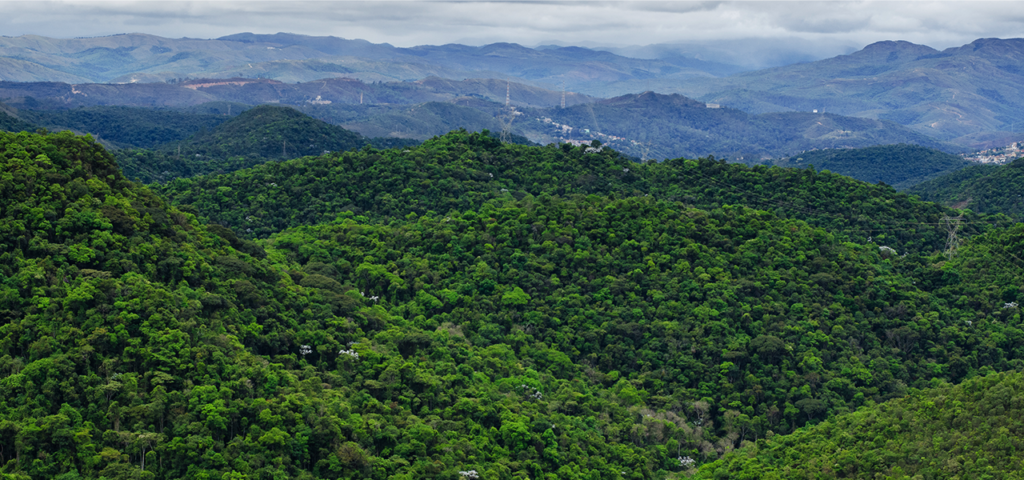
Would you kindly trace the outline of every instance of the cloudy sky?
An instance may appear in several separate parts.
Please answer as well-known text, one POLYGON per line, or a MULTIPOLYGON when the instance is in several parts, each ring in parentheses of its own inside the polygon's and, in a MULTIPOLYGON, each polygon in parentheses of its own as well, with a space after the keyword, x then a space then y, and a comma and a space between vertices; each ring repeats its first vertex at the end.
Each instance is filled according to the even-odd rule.
POLYGON ((828 49, 864 45, 880 40, 900 39, 942 48, 960 45, 981 37, 1018 38, 1024 30, 1024 10, 1018 0, 981 2, 955 1, 706 1, 488 1, 293 1, 289 2, 231 1, 182 2, 178 1, 0 1, 0 34, 10 36, 33 34, 65 38, 139 32, 169 37, 212 38, 245 31, 264 33, 286 32, 358 38, 401 46, 450 43, 481 44, 504 40, 530 46, 553 43, 599 46, 638 45, 759 38, 796 40, 828 49))

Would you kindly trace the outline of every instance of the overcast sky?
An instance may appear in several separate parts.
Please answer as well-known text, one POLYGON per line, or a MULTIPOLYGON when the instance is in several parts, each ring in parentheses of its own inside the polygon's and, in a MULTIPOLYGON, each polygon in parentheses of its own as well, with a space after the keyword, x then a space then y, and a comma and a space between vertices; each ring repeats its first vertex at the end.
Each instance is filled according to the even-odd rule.
POLYGON ((169 37, 213 38, 239 32, 273 33, 280 32, 359 38, 399 46, 453 43, 477 45, 504 40, 530 46, 554 42, 581 45, 643 45, 659 43, 686 43, 746 38, 796 38, 828 45, 862 46, 880 40, 907 40, 941 49, 961 45, 981 37, 1019 38, 1024 30, 1024 8, 1019 0, 980 2, 954 1, 772 1, 710 2, 664 1, 657 2, 549 1, 307 1, 303 2, 219 1, 193 2, 159 1, 0 1, 0 34, 10 36, 33 34, 63 38, 137 32, 169 37))

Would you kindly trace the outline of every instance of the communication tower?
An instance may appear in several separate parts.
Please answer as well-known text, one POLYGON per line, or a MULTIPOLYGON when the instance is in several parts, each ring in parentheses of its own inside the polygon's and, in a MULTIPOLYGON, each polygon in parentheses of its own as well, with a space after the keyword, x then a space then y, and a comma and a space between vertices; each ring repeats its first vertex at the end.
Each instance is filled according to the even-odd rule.
POLYGON ((498 118, 502 128, 500 138, 501 143, 511 143, 511 125, 517 113, 514 107, 510 103, 510 82, 507 82, 506 93, 506 100, 505 107, 499 115, 498 118))

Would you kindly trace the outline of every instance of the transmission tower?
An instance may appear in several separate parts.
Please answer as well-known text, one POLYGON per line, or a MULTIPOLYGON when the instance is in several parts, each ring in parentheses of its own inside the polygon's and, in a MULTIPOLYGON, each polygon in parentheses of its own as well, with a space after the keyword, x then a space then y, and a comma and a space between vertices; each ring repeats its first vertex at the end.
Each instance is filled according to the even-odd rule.
POLYGON ((502 127, 500 138, 501 143, 511 143, 511 127, 516 115, 515 108, 510 103, 510 82, 508 82, 506 89, 506 102, 504 107, 498 117, 502 127))
POLYGON ((515 107, 510 107, 503 110, 503 111, 498 118, 502 127, 500 138, 502 143, 511 143, 511 127, 516 114, 515 107))
POLYGON ((957 248, 960 244, 960 239, 956 236, 960 227, 963 216, 951 217, 947 215, 942 218, 946 230, 948 235, 944 252, 949 259, 955 256, 957 248))
POLYGON ((562 82, 561 109, 565 109, 566 107, 566 93, 564 79, 562 82))

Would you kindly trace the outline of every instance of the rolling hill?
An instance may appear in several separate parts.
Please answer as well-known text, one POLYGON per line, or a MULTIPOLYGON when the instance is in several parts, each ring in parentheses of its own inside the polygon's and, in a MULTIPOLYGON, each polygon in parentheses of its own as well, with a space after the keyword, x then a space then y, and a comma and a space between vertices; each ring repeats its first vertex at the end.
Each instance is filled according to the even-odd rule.
MULTIPOLYGON (((290 34, 261 35, 244 33, 213 40, 170 39, 140 34, 66 40, 29 36, 0 38, 0 60, 5 61, 6 82, 0 82, 0 98, 3 90, 25 81, 57 81, 75 85, 102 82, 179 82, 198 79, 235 79, 253 86, 237 90, 245 99, 219 93, 223 98, 253 104, 270 101, 261 97, 284 94, 278 90, 292 90, 288 104, 313 100, 318 96, 352 104, 361 94, 373 103, 393 103, 398 90, 388 93, 365 87, 336 89, 323 82, 342 77, 371 84, 401 84, 435 77, 435 84, 472 78, 492 78, 557 91, 561 89, 608 97, 645 90, 680 94, 751 113, 804 112, 818 111, 848 116, 891 121, 937 139, 972 148, 1024 139, 1011 126, 1022 121, 1024 78, 1019 66, 1024 55, 1024 39, 983 39, 941 51, 903 41, 879 41, 847 55, 742 73, 727 65, 700 60, 668 46, 649 46, 656 58, 630 58, 609 52, 576 47, 547 46, 534 49, 515 44, 418 46, 409 48, 331 37, 313 37, 290 34), (323 92, 283 85, 319 83, 323 92)), ((142 86, 133 102, 140 105, 165 101, 202 103, 214 99, 201 92, 160 91, 160 101, 142 86)), ((67 102, 89 104, 84 95, 103 96, 95 86, 79 95, 67 88, 56 94, 67 102)), ((415 104, 447 99, 425 97, 426 91, 400 101, 415 104)), ((492 87, 485 95, 500 102, 500 94, 492 87)))
POLYGON ((1024 188, 1024 159, 1019 159, 1004 166, 982 165, 973 166, 926 182, 909 189, 908 193, 919 195, 922 199, 973 210, 977 212, 1000 213, 1010 216, 1019 220, 1024 219, 1024 197, 1020 196, 1024 188))
MULTIPOLYGON (((228 120, 228 116, 212 114, 194 114, 171 109, 159 109, 132 107, 105 106, 55 110, 20 110, 20 116, 26 120, 42 126, 52 131, 70 130, 80 134, 90 133, 97 138, 122 148, 152 148, 165 143, 181 140, 201 130, 213 128, 228 120)), ((237 108, 234 113, 241 113, 242 108, 237 108)))
POLYGON ((804 152, 796 156, 773 162, 777 166, 801 168, 812 165, 819 170, 827 170, 871 183, 883 182, 893 186, 899 190, 905 190, 923 182, 974 165, 957 156, 936 150, 914 145, 898 144, 849 149, 831 149, 804 152))
POLYGON ((14 132, 27 131, 35 131, 38 127, 19 118, 13 113, 15 112, 2 104, 0 104, 0 131, 14 132))
MULTIPOLYGON (((947 150, 957 150, 955 146, 940 142, 892 122, 834 115, 802 112, 751 114, 733 108, 708 108, 706 104, 677 94, 669 95, 646 92, 560 109, 547 109, 539 112, 558 123, 573 126, 576 139, 596 138, 608 143, 608 138, 583 134, 581 128, 627 139, 611 145, 625 149, 638 156, 634 142, 651 144, 647 158, 699 157, 711 154, 737 161, 759 164, 765 157, 781 157, 812 149, 862 147, 903 142, 947 150)), ((545 133, 551 135, 554 130, 549 127, 545 133)))
MULTIPOLYGON (((842 225, 827 217, 846 211, 852 221, 872 220, 906 234, 905 245, 929 243, 925 226, 946 210, 893 190, 807 169, 751 168, 707 160, 636 165, 610 150, 505 145, 485 135, 454 132, 418 147, 383 151, 370 149, 272 163, 221 176, 176 181, 166 191, 188 186, 192 195, 213 196, 182 209, 171 206, 155 192, 126 179, 112 157, 92 140, 67 134, 0 134, 0 474, 34 479, 119 477, 456 478, 474 470, 479 477, 656 479, 685 473, 679 456, 709 464, 746 441, 774 434, 773 443, 802 428, 927 389, 1021 366, 1020 311, 1003 303, 1024 301, 1013 253, 1022 247, 1023 227, 985 227, 954 259, 919 249, 903 257, 875 244, 852 242, 842 225), (243 189, 245 214, 233 231, 199 218, 241 209, 228 203, 243 189), (246 223, 276 218, 285 226, 258 240, 245 240, 246 223), (771 200, 780 213, 742 206, 771 200)), ((995 417, 1018 376, 970 384, 948 396, 989 402, 963 407, 995 417)), ((1014 465, 994 453, 961 468, 1006 477, 1014 465)), ((935 407, 935 418, 962 419, 952 403, 935 407)), ((935 447, 972 447, 971 437, 944 438, 935 447)), ((992 427, 1017 427, 998 418, 992 427)))
POLYGON ((721 71, 722 65, 691 59, 686 63, 628 58, 608 52, 576 47, 533 49, 514 44, 500 43, 476 47, 456 44, 402 48, 334 37, 315 37, 291 34, 262 35, 243 33, 215 39, 172 39, 142 34, 129 34, 77 39, 57 39, 30 35, 0 38, 0 59, 6 68, 0 80, 24 82, 37 81, 56 81, 72 83, 124 83, 157 82, 188 78, 268 78, 290 83, 346 76, 370 82, 412 81, 433 76, 455 80, 484 77, 507 79, 555 89, 564 83, 571 90, 584 92, 611 82, 660 76, 679 78, 721 71))
POLYGON ((844 115, 890 120, 936 138, 974 147, 976 137, 992 132, 1003 132, 1002 145, 1009 144, 1011 124, 1023 122, 1024 72, 1020 67, 1024 54, 1024 39, 979 39, 969 44, 940 51, 903 41, 889 41, 874 43, 857 52, 828 59, 738 74, 727 78, 681 81, 676 92, 750 112, 809 111, 814 109, 844 115))
POLYGON ((996 477, 1010 479, 1023 479, 1024 464, 1018 453, 1024 446, 1024 424, 1020 423, 1024 412, 1020 399, 1024 392, 1024 374, 1014 372, 975 378, 955 386, 947 384, 882 404, 870 406, 788 435, 756 440, 756 444, 733 453, 700 469, 693 478, 702 479, 723 478, 756 479, 811 478, 824 475, 834 478, 870 478, 880 475, 890 478, 973 478, 996 477))
POLYGON ((398 139, 371 140, 357 133, 312 118, 290 107, 264 105, 248 109, 232 118, 222 117, 215 127, 208 129, 204 128, 182 140, 161 143, 156 149, 131 149, 116 151, 116 158, 127 176, 147 183, 200 174, 217 172, 224 173, 270 161, 360 148, 372 143, 382 146, 400 146, 417 143, 398 139))

